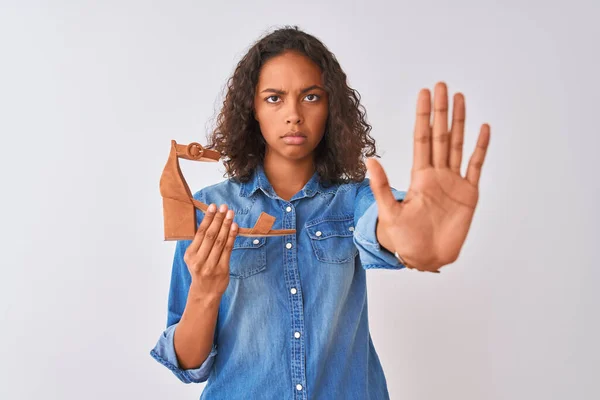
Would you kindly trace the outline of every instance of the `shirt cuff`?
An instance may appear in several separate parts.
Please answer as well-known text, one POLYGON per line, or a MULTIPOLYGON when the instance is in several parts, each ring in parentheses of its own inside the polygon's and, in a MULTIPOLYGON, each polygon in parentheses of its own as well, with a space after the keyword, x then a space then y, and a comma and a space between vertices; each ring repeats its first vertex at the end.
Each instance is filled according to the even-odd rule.
MULTIPOLYGON (((377 240, 376 231, 376 226, 378 215, 377 202, 373 201, 358 221, 355 230, 353 240, 359 251, 359 255, 364 269, 401 269, 406 267, 390 252, 381 246, 377 240)), ((393 195, 398 202, 405 198, 406 192, 396 190, 392 190, 393 195)))
POLYGON ((178 379, 185 383, 201 383, 208 379, 217 351, 217 347, 213 344, 212 349, 207 358, 198 368, 185 370, 180 368, 177 359, 174 347, 174 334, 177 324, 173 324, 165 330, 159 339, 155 347, 150 351, 150 355, 157 361, 170 370, 176 375, 178 379))

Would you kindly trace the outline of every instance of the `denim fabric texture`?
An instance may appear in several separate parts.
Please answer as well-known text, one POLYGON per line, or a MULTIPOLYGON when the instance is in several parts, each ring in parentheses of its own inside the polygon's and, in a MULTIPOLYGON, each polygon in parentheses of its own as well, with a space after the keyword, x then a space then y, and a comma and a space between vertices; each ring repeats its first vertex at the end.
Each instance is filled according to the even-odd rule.
MULTIPOLYGON (((401 269, 405 267, 388 251, 380 247, 376 237, 377 206, 367 177, 362 182, 322 186, 316 172, 303 188, 287 202, 275 193, 264 172, 263 166, 255 169, 250 181, 243 183, 229 179, 196 192, 193 197, 205 203, 226 204, 235 211, 234 221, 242 227, 252 227, 262 211, 277 217, 273 229, 296 229, 296 234, 276 237, 236 237, 230 260, 230 283, 221 300, 212 352, 199 368, 184 370, 179 367, 173 344, 174 332, 184 311, 191 278, 183 256, 191 241, 178 241, 175 248, 168 301, 167 326, 150 353, 153 358, 173 372, 178 379, 186 383, 207 382, 199 399, 218 400, 255 399, 292 400, 341 399, 380 400, 389 399, 386 379, 369 331, 366 277, 366 269, 401 269)), ((405 193, 392 188, 393 195, 399 201, 404 199, 405 193)), ((198 225, 204 214, 197 209, 198 225)))

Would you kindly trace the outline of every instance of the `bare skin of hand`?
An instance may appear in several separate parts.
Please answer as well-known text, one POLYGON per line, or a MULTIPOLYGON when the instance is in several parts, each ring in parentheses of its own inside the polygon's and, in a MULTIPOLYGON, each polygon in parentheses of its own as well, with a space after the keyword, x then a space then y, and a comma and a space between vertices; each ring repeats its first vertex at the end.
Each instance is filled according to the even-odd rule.
POLYGON ((229 262, 235 239, 237 235, 237 224, 233 222, 234 214, 233 210, 227 210, 227 205, 222 205, 220 210, 216 213, 216 205, 211 204, 198 228, 193 240, 188 247, 183 257, 192 278, 191 289, 197 293, 222 295, 227 289, 229 282, 229 262))
POLYGON ((490 125, 482 124, 475 149, 470 158, 465 177, 461 177, 465 115, 465 102, 463 94, 457 93, 454 97, 452 124, 448 129, 448 98, 447 87, 442 81, 435 85, 433 108, 433 124, 430 123, 432 108, 430 90, 422 89, 418 96, 414 140, 413 165, 411 172, 411 182, 404 201, 400 202, 394 198, 386 175, 380 163, 373 159, 368 159, 366 163, 370 176, 370 183, 378 208, 377 238, 382 247, 392 252, 396 251, 406 262, 406 266, 423 271, 438 272, 441 267, 456 261, 469 231, 479 197, 479 180, 490 139, 490 125))
POLYGON ((212 347, 221 298, 229 283, 229 262, 231 253, 238 230, 237 224, 233 222, 234 212, 223 205, 217 213, 215 204, 211 204, 203 218, 192 241, 188 247, 183 257, 191 276, 191 282, 184 311, 174 333, 174 347, 179 365, 185 369, 196 369, 207 359, 212 347))

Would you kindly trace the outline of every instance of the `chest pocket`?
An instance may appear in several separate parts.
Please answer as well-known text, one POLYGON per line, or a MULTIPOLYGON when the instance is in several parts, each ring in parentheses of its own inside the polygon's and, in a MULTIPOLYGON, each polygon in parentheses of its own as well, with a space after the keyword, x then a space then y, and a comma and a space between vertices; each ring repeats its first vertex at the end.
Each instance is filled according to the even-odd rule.
POLYGON ((348 216, 335 216, 320 218, 307 222, 305 227, 310 239, 315 256, 319 261, 327 263, 347 263, 353 260, 357 254, 358 250, 353 241, 354 224, 352 215, 348 216))
POLYGON ((237 236, 235 240, 230 259, 230 278, 243 279, 264 271, 266 268, 266 237, 249 237, 237 236))

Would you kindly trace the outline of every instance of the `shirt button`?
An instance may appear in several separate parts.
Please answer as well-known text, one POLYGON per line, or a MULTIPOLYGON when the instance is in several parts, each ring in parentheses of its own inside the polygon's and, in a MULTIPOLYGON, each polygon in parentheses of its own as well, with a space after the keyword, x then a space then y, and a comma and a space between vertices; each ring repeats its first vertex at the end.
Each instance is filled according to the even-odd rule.
POLYGON ((303 387, 302 386, 301 384, 297 384, 296 387, 297 390, 300 391, 301 391, 303 387))
POLYGON ((320 231, 318 231, 315 233, 317 237, 320 237, 322 234, 322 232, 320 231))
POLYGON ((352 227, 349 227, 349 231, 354 231, 354 227, 350 226, 352 227))
POLYGON ((258 239, 254 239, 256 240, 253 240, 253 244, 256 244, 254 245, 259 244, 259 240, 258 239))
POLYGON ((292 244, 291 243, 287 243, 286 246, 287 249, 291 249, 292 248, 292 244))
POLYGON ((295 332, 294 336, 296 337, 294 338, 300 338, 301 334, 299 332, 295 332))
POLYGON ((291 212, 292 209, 289 205, 286 209, 287 212, 291 212))
POLYGON ((295 288, 293 288, 289 291, 293 294, 296 294, 297 293, 297 289, 295 288))

